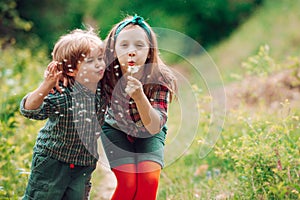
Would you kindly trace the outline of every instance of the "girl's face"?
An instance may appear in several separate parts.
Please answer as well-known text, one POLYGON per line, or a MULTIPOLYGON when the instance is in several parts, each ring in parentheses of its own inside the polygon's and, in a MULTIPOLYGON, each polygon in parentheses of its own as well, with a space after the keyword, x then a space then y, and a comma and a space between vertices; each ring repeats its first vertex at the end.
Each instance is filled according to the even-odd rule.
MULTIPOLYGON (((133 26, 128 29, 123 29, 119 34, 116 40, 115 48, 115 52, 119 62, 121 66, 120 66, 123 74, 127 73, 128 67, 140 67, 144 65, 146 61, 149 54, 149 41, 147 36, 145 32, 141 27, 137 26, 133 26)), ((143 69, 138 69, 141 70, 143 69)))
POLYGON ((84 85, 95 84, 97 84, 103 77, 103 76, 105 69, 105 64, 103 58, 103 52, 101 49, 97 48, 90 52, 79 65, 78 70, 76 74, 76 81, 84 85))

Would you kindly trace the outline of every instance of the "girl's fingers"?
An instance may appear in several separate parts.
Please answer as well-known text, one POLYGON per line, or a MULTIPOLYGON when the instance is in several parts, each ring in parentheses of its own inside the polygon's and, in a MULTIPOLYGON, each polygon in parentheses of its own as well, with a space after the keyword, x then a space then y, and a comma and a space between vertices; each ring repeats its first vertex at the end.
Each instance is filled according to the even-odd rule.
POLYGON ((127 84, 125 90, 125 91, 128 95, 132 97, 132 96, 136 91, 141 89, 142 91, 142 83, 137 79, 131 76, 128 76, 128 79, 127 84))
POLYGON ((128 76, 128 81, 137 82, 139 82, 139 80, 131 76, 128 76))
POLYGON ((131 85, 135 85, 142 86, 141 82, 137 79, 131 76, 128 76, 128 80, 127 84, 131 85))

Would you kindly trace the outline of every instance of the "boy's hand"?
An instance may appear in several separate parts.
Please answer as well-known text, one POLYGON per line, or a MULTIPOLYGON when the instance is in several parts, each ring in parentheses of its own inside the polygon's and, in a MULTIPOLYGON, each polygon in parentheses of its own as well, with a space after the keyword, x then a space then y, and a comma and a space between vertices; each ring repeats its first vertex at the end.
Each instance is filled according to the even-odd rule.
MULTIPOLYGON (((44 83, 50 88, 52 88, 57 85, 58 85, 62 72, 57 69, 57 62, 55 61, 51 61, 53 62, 50 62, 46 69, 44 73, 44 83)), ((51 89, 50 93, 51 92, 53 92, 53 89, 51 89)))
MULTIPOLYGON (((63 82, 63 86, 67 87, 68 86, 68 82, 67 78, 63 77, 62 75, 62 71, 59 70, 57 65, 57 61, 53 61, 47 66, 47 70, 44 72, 48 74, 47 75, 50 75, 50 71, 53 70, 57 73, 55 74, 58 75, 58 78, 56 77, 57 78, 56 81, 55 85, 52 87, 55 87, 61 94, 62 92, 62 90, 60 86, 59 87, 59 82, 61 81, 63 82)), ((54 91, 52 88, 51 93, 54 93, 54 91)), ((45 77, 46 74, 44 74, 45 77)))

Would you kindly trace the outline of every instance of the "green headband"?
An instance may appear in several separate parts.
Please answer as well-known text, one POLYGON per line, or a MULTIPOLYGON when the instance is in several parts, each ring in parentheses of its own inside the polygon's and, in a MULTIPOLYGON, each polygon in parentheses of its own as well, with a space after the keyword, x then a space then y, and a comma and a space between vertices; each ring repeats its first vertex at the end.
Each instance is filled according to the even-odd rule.
POLYGON ((126 20, 122 23, 120 24, 115 33, 115 34, 114 38, 116 39, 118 35, 121 31, 122 30, 128 25, 131 24, 138 25, 146 31, 147 35, 149 38, 150 40, 151 38, 151 32, 147 25, 145 23, 143 18, 139 16, 135 15, 133 18, 133 19, 126 20))

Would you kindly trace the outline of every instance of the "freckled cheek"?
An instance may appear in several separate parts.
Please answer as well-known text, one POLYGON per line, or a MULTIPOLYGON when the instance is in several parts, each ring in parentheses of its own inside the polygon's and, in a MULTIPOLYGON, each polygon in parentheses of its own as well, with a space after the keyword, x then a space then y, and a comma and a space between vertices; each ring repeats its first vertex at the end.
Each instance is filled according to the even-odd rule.
POLYGON ((127 60, 127 58, 126 54, 122 54, 124 55, 118 55, 117 57, 120 64, 124 63, 125 64, 127 60))

